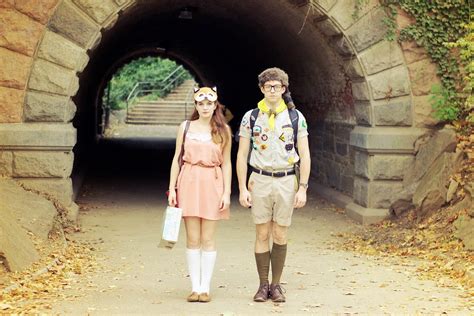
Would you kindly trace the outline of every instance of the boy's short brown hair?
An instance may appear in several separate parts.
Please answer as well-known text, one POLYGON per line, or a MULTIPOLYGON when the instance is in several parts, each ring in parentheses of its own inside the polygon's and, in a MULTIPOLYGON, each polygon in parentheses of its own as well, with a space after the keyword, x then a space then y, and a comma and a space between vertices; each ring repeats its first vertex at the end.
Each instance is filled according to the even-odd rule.
POLYGON ((258 75, 258 78, 259 86, 263 86, 265 82, 271 81, 274 80, 279 81, 281 82, 283 86, 288 87, 289 85, 289 81, 288 74, 280 68, 274 67, 273 68, 269 68, 265 70, 258 75))

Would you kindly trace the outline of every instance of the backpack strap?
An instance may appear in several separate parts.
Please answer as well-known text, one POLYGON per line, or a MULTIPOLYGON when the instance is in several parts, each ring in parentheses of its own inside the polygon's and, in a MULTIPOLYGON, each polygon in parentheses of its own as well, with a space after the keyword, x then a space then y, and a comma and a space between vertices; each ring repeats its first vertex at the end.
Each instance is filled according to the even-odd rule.
POLYGON ((250 131, 253 132, 253 128, 255 124, 257 118, 260 110, 258 108, 254 108, 256 109, 253 109, 250 115, 250 131))
POLYGON ((294 144, 296 150, 297 144, 298 130, 298 126, 299 116, 297 110, 294 108, 290 108, 292 109, 288 109, 291 123, 293 129, 294 139, 294 144))
POLYGON ((181 170, 182 165, 183 167, 184 162, 183 158, 184 154, 184 146, 186 135, 189 129, 190 123, 190 121, 188 120, 185 121, 185 126, 183 134, 182 144, 180 153, 178 159, 179 166, 181 170))

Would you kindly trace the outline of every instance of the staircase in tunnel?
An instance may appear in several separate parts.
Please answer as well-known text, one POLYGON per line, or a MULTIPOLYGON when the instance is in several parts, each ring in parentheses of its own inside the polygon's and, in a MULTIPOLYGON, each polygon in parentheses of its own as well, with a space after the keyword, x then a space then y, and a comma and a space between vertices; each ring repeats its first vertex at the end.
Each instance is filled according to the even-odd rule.
POLYGON ((168 94, 165 98, 154 101, 140 101, 128 111, 126 122, 127 124, 144 125, 178 125, 190 116, 193 110, 194 104, 192 100, 193 88, 196 84, 194 80, 185 80, 182 84, 178 86, 168 94))

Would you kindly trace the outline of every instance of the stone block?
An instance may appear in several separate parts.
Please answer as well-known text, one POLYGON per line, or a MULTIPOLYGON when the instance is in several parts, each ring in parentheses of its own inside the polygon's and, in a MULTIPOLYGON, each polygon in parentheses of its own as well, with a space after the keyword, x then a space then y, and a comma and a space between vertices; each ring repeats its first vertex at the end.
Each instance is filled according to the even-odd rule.
POLYGON ((404 66, 401 66, 396 68, 392 68, 371 76, 368 81, 372 91, 372 95, 375 100, 398 97, 410 94, 409 78, 407 70, 404 66))
POLYGON ((346 57, 350 57, 355 56, 355 52, 353 50, 349 40, 344 36, 341 36, 337 37, 333 37, 331 42, 335 49, 341 56, 346 57))
POLYGON ((340 175, 338 165, 333 161, 331 161, 327 170, 328 180, 330 186, 335 188, 339 188, 340 182, 340 175))
POLYGON ((89 58, 85 50, 61 36, 51 31, 47 31, 44 36, 39 48, 38 56, 45 60, 49 61, 75 71, 81 72, 87 64, 89 60, 89 58))
POLYGON ((390 101, 377 104, 374 107, 374 112, 375 124, 381 126, 412 126, 412 109, 410 100, 401 101, 395 100, 390 100, 390 101))
POLYGON ((346 143, 342 143, 336 142, 336 153, 341 156, 347 156, 348 152, 348 145, 346 143))
POLYGON ((350 139, 350 133, 354 127, 353 125, 339 124, 337 124, 336 127, 335 132, 335 136, 340 140, 344 141, 348 143, 350 139))
POLYGON ((414 41, 402 41, 400 44, 404 55, 406 64, 410 64, 417 61, 430 58, 427 52, 426 53, 426 49, 420 46, 414 41))
POLYGON ((350 144, 360 150, 372 152, 381 152, 385 151, 389 153, 407 153, 412 154, 414 151, 414 143, 419 137, 425 133, 425 130, 413 128, 404 128, 394 127, 374 128, 359 126, 355 126, 351 133, 350 144))
POLYGON ((74 103, 68 98, 70 97, 32 91, 28 91, 26 96, 25 109, 25 121, 33 121, 38 122, 42 121, 57 122, 68 122, 73 118, 75 111, 74 103))
POLYGON ((10 214, 15 218, 22 228, 40 238, 44 241, 48 240, 48 235, 53 227, 53 222, 58 213, 52 202, 37 194, 24 189, 12 180, 8 179, 0 179, 0 207, 3 217, 3 211, 10 214))
POLYGON ((474 250, 474 218, 467 216, 461 215, 453 224, 455 228, 454 237, 461 239, 464 245, 465 249, 470 250, 474 250))
POLYGON ((366 101, 370 100, 370 96, 368 86, 366 82, 353 82, 352 85, 352 91, 354 99, 354 100, 359 101, 366 101))
POLYGON ((25 92, 22 90, 13 89, 2 87, 0 85, 0 123, 17 123, 22 121, 23 105, 24 96, 25 92))
POLYGON ((383 209, 388 209, 392 203, 400 198, 403 190, 403 186, 401 181, 383 181, 367 180, 359 177, 355 177, 354 184, 354 199, 359 205, 370 208, 383 209))
POLYGON ((58 94, 66 96, 72 96, 77 92, 76 87, 78 80, 74 71, 62 67, 47 61, 38 58, 33 65, 29 83, 28 86, 30 89, 58 94))
POLYGON ((353 79, 362 78, 365 76, 364 71, 363 73, 362 67, 358 59, 357 58, 353 58, 353 59, 346 61, 345 64, 344 68, 348 76, 353 79))
POLYGON ((65 178, 70 176, 73 164, 73 152, 63 152, 59 151, 55 152, 39 151, 19 151, 17 152, 13 152, 13 177, 52 178, 65 178))
POLYGON ((51 18, 49 24, 49 29, 64 36, 65 37, 78 44, 83 48, 88 48, 91 43, 91 39, 95 40, 99 31, 99 26, 89 20, 89 18, 69 1, 65 0, 60 4, 55 13, 51 18))
POLYGON ((352 197, 353 191, 354 177, 352 176, 341 175, 341 190, 346 193, 351 195, 352 197))
POLYGON ((15 219, 5 211, 2 211, 2 216, 0 216, 0 255, 5 261, 6 268, 10 271, 21 271, 31 266, 35 262, 40 259, 40 257, 34 245, 24 229, 22 229, 15 219))
POLYGON ((317 24, 316 24, 319 30, 324 34, 329 37, 338 35, 342 34, 342 33, 338 26, 329 18, 317 22, 317 24))
POLYGON ((374 155, 370 161, 369 170, 370 178, 376 180, 402 180, 405 172, 414 161, 414 156, 408 155, 374 155))
POLYGON ((118 8, 115 3, 111 0, 104 0, 100 1, 92 0, 72 0, 72 1, 98 23, 101 24, 105 21, 114 13, 118 10, 118 8))
POLYGON ((26 84, 31 63, 32 59, 22 54, 0 47, 0 86, 18 89, 24 89, 26 84))
POLYGON ((337 1, 338 0, 316 0, 315 3, 320 6, 320 7, 326 11, 332 10, 331 9, 337 1))
POLYGON ((369 181, 366 180, 356 176, 354 179, 354 183, 353 198, 355 202, 361 206, 366 207, 368 207, 369 203, 370 203, 369 198, 369 181))
POLYGON ((15 0, 4 0, 0 2, 0 8, 14 8, 15 0))
POLYGON ((456 172, 460 164, 460 155, 455 153, 448 153, 446 152, 437 158, 422 177, 413 195, 413 203, 417 208, 420 217, 424 217, 426 215, 438 210, 446 201, 447 190, 446 185, 448 184, 450 176, 455 172, 456 172))
POLYGON ((348 216, 354 220, 364 225, 368 225, 378 223, 390 217, 390 213, 388 209, 381 209, 369 208, 363 207, 354 203, 351 203, 346 206, 346 211, 348 216))
POLYGON ((432 106, 432 102, 430 101, 431 95, 424 96, 413 96, 414 120, 414 125, 418 127, 433 127, 440 123, 439 119, 435 117, 435 111, 432 106))
POLYGON ((107 31, 113 28, 118 20, 119 16, 118 14, 115 14, 110 17, 102 24, 103 28, 103 31, 107 31))
POLYGON ((372 124, 372 107, 370 103, 362 102, 355 102, 354 110, 357 124, 360 125, 366 125, 371 126, 372 124))
POLYGON ((366 3, 360 6, 359 12, 355 16, 357 0, 346 0, 344 1, 338 1, 329 14, 339 23, 343 29, 347 29, 371 10, 378 5, 378 0, 370 0, 366 3))
POLYGON ((396 41, 388 41, 384 40, 372 46, 366 50, 361 54, 361 63, 363 64, 364 68, 369 75, 371 75, 379 72, 402 64, 404 60, 403 59, 403 55, 396 41))
POLYGON ((382 8, 378 8, 362 17, 360 21, 353 25, 347 32, 347 34, 356 51, 360 52, 380 41, 384 38, 387 32, 387 26, 383 23, 383 19, 386 18, 385 13, 382 8))
POLYGON ((405 186, 409 186, 414 183, 420 180, 437 158, 444 152, 453 152, 456 147, 456 137, 455 132, 451 129, 444 129, 439 131, 427 142, 425 144, 421 145, 416 155, 414 163, 406 170, 404 180, 405 186))
POLYGON ((42 24, 46 24, 51 15, 55 7, 59 0, 43 0, 39 1, 23 0, 15 0, 15 8, 19 11, 28 16, 38 21, 42 24))
MULTIPOLYGON (((2 9, 0 12, 0 46, 1 46, 28 56, 33 56, 39 39, 44 27, 43 25, 35 21, 13 9, 2 9)), ((0 56, 0 60, 4 59, 0 56)))
POLYGON ((424 59, 412 63, 408 65, 409 73, 411 82, 411 86, 413 95, 418 96, 427 95, 431 93, 432 86, 435 84, 440 84, 441 82, 437 75, 437 66, 428 59, 424 59))
POLYGON ((12 152, 8 151, 0 151, 0 177, 11 177, 12 175, 13 156, 12 152))
POLYGON ((56 201, 64 207, 70 206, 73 202, 73 186, 71 178, 57 179, 53 178, 47 179, 30 179, 16 178, 17 182, 21 184, 24 187, 35 192, 39 192, 46 195, 56 201))
POLYGON ((328 135, 324 137, 323 142, 323 147, 326 152, 333 153, 334 151, 334 140, 332 135, 328 135))
POLYGON ((63 150, 67 151, 71 150, 76 143, 76 129, 70 124, 35 123, 22 124, 6 123, 4 124, 0 124, 0 148, 23 149, 31 149, 32 148, 48 150, 63 150))
POLYGON ((370 156, 366 153, 365 152, 355 151, 354 172, 357 176, 362 177, 366 179, 370 179, 369 168, 371 156, 370 156))

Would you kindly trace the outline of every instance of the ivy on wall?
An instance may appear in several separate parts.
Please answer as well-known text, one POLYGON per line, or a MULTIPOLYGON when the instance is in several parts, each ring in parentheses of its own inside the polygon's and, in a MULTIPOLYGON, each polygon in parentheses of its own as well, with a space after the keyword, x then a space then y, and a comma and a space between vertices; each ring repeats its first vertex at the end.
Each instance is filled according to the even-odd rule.
MULTIPOLYGON (((410 0, 379 0, 386 10, 388 18, 384 21, 388 28, 387 39, 391 40, 395 39, 396 29, 395 17, 399 8, 408 13, 415 19, 415 23, 406 27, 400 31, 399 40, 404 41, 413 40, 420 46, 425 48, 433 61, 438 65, 438 74, 441 79, 441 86, 432 86, 432 104, 436 115, 440 120, 449 122, 463 120, 473 123, 474 119, 472 112, 473 108, 472 90, 473 84, 473 62, 474 52, 473 36, 474 26, 469 21, 471 16, 470 11, 469 0, 432 0, 428 1, 410 0)), ((355 12, 360 11, 361 7, 367 4, 368 0, 357 0, 355 12)))

